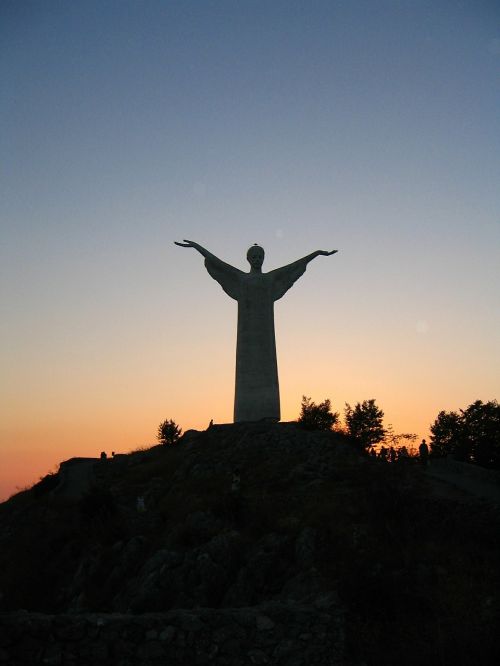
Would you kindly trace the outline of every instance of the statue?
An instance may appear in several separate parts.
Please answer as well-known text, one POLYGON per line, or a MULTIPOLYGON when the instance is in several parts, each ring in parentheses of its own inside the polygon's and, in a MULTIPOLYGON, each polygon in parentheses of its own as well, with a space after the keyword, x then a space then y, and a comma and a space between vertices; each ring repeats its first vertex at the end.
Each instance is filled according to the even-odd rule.
POLYGON ((184 239, 183 243, 175 242, 177 246, 196 249, 205 259, 205 266, 208 272, 221 286, 225 293, 238 302, 238 319, 234 416, 234 422, 265 420, 280 421, 280 403, 274 325, 274 301, 280 299, 304 273, 309 262, 318 256, 330 256, 338 250, 328 251, 318 250, 290 264, 263 274, 264 249, 256 244, 248 249, 247 258, 250 264, 250 272, 246 273, 226 263, 195 242, 184 239))

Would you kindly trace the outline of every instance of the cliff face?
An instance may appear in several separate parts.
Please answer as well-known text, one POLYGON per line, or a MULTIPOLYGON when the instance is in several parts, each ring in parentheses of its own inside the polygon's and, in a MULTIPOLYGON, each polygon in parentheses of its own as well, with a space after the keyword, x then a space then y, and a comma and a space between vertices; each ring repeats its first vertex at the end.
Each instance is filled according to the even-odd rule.
POLYGON ((94 485, 79 499, 61 492, 60 480, 52 477, 0 506, 0 610, 68 614, 114 613, 124 617, 130 614, 215 611, 222 617, 239 609, 277 608, 329 615, 337 658, 345 649, 355 662, 371 655, 369 663, 431 663, 436 650, 448 650, 457 665, 474 643, 475 664, 495 649, 491 635, 500 605, 492 589, 499 589, 497 515, 491 508, 478 504, 468 505, 434 496, 424 469, 412 464, 392 465, 359 456, 352 443, 337 433, 306 432, 293 423, 216 425, 204 432, 188 431, 175 447, 162 446, 94 463, 94 485), (481 573, 472 565, 479 551, 483 564, 481 573), (454 631, 467 617, 468 631, 454 631), (339 645, 345 629, 347 644, 339 645))
POLYGON ((53 488, 36 489, 3 505, 0 517, 3 526, 2 555, 4 570, 10 573, 1 582, 3 608, 49 612, 100 611, 135 612, 161 611, 177 608, 248 606, 270 600, 310 601, 335 592, 335 586, 327 582, 316 561, 323 536, 319 531, 329 487, 343 485, 337 477, 339 468, 360 464, 354 448, 332 433, 308 433, 291 424, 216 425, 205 432, 189 431, 175 447, 159 446, 115 459, 71 461, 71 476, 67 471, 52 482, 53 488), (80 482, 79 465, 95 483, 84 493, 80 482), (78 488, 70 488, 72 477, 78 478, 78 488), (306 520, 305 512, 320 512, 306 520))

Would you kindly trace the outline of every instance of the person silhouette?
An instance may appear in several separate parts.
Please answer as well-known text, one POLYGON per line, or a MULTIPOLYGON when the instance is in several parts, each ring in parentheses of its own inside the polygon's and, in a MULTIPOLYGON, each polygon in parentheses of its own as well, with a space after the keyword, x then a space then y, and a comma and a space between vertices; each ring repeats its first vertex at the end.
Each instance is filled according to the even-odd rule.
POLYGON ((309 262, 319 256, 329 256, 337 252, 318 250, 290 264, 266 273, 261 272, 265 254, 263 247, 256 244, 250 247, 247 253, 247 259, 250 265, 250 271, 246 273, 221 260, 197 243, 185 239, 184 242, 174 242, 180 247, 196 249, 205 259, 205 266, 210 276, 218 282, 226 294, 238 302, 238 314, 234 416, 234 422, 266 420, 280 421, 280 405, 274 320, 274 302, 282 297, 303 274, 309 262))
POLYGON ((429 457, 429 449, 425 439, 422 439, 422 440, 419 446, 419 459, 421 463, 423 466, 427 466, 429 457))

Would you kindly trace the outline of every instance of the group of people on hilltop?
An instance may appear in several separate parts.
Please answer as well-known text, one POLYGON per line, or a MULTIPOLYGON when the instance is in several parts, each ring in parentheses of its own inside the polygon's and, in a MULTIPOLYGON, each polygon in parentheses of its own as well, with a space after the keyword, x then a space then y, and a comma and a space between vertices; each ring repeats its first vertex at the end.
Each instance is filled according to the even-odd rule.
MULTIPOLYGON (((388 447, 382 446, 378 452, 373 447, 371 450, 370 455, 376 457, 385 462, 395 463, 400 460, 408 459, 411 457, 407 447, 404 446, 396 450, 393 446, 388 447)), ((419 461, 423 466, 427 466, 429 458, 429 448, 424 438, 420 443, 418 457, 419 461)))

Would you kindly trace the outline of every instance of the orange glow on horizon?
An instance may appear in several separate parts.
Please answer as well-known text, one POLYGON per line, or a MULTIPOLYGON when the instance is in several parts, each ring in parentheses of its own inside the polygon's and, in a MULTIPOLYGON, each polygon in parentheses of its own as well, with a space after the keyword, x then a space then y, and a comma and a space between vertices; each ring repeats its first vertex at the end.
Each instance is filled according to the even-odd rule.
MULTIPOLYGON (((193 412, 190 406, 178 400, 177 409, 165 409, 158 399, 147 406, 144 396, 136 395, 137 409, 132 400, 127 404, 108 404, 109 413, 105 414, 103 405, 94 404, 95 415, 89 419, 93 412, 67 414, 62 422, 57 422, 57 415, 39 414, 39 420, 3 431, 3 440, 9 443, 3 447, 4 464, 0 477, 0 501, 4 500, 19 489, 30 486, 47 473, 56 471, 60 462, 69 458, 78 456, 99 457, 101 451, 125 453, 142 446, 156 445, 156 430, 159 423, 166 418, 173 418, 185 431, 189 429, 205 430, 212 418, 215 423, 232 423, 232 391, 226 387, 225 391, 207 393, 206 399, 202 399, 201 388, 195 398, 203 407, 193 412)), ((330 397, 333 411, 339 411, 342 420, 345 401, 353 403, 372 397, 372 393, 338 401, 338 394, 319 382, 314 391, 308 391, 297 378, 292 381, 284 372, 281 406, 281 421, 292 421, 298 418, 302 393, 309 394, 316 403, 330 397)), ((385 425, 391 423, 397 432, 414 432, 420 437, 428 435, 429 418, 400 405, 400 414, 385 413, 385 425)), ((375 396, 378 405, 384 409, 384 400, 375 396)), ((425 404, 424 414, 428 413, 430 407, 425 404)))

